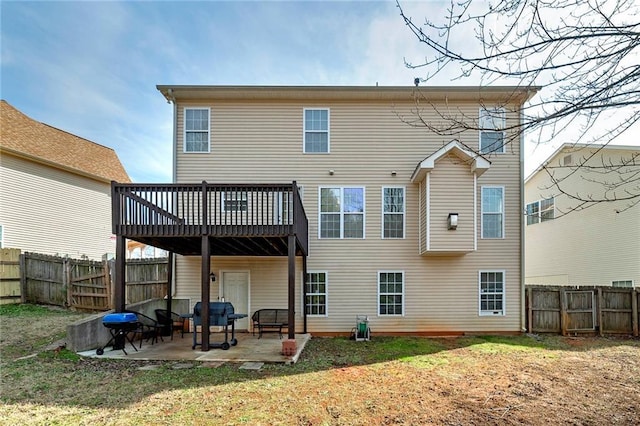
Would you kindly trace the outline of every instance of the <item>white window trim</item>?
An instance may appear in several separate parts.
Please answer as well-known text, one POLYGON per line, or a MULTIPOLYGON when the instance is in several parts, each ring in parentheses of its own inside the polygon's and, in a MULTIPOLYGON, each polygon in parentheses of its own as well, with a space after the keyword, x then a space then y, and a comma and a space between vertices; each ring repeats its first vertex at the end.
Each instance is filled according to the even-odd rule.
POLYGON ((3 224, 0 224, 0 248, 4 248, 5 244, 4 243, 5 229, 3 224))
POLYGON ((221 212, 226 213, 236 212, 237 213, 247 213, 249 209, 248 200, 248 193, 245 191, 223 191, 222 194, 222 205, 221 212), (246 209, 227 209, 226 206, 227 197, 227 193, 241 194, 241 198, 230 198, 229 201, 234 202, 239 202, 246 201, 246 209))
POLYGON ((611 283, 612 287, 617 288, 635 288, 635 281, 632 279, 625 279, 621 280, 612 280, 611 283), (614 283, 618 283, 621 282, 631 282, 631 287, 628 287, 614 286, 614 283))
MULTIPOLYGON (((327 240, 336 240, 340 239, 355 240, 366 239, 366 187, 362 186, 318 186, 318 239, 327 240), (321 236, 322 227, 322 223, 321 198, 322 189, 340 189, 341 193, 341 206, 340 217, 341 225, 339 238, 330 238, 321 236), (362 214, 363 218, 363 234, 361 238, 344 237, 344 218, 345 212, 343 211, 344 201, 343 203, 344 195, 344 189, 362 189, 363 193, 363 210, 362 214)), ((325 212, 328 214, 335 214, 335 212, 333 213, 325 212)))
MULTIPOLYGON (((406 298, 406 286, 405 271, 395 270, 378 270, 377 273, 377 297, 376 301, 377 309, 377 315, 382 318, 389 317, 404 317, 406 310, 405 306, 406 298), (380 309, 380 297, 382 293, 380 291, 380 273, 400 273, 402 276, 402 314, 381 314, 380 309)), ((387 294, 397 294, 395 293, 384 293, 387 294)))
POLYGON ((481 154, 502 154, 506 152, 506 146, 505 142, 506 138, 506 131, 502 130, 503 136, 503 143, 500 151, 483 152, 482 147, 482 139, 481 135, 484 130, 493 132, 497 132, 500 130, 492 129, 482 129, 482 123, 483 111, 487 111, 491 114, 492 110, 494 112, 501 111, 504 117, 504 124, 506 128, 506 120, 507 120, 505 108, 501 107, 493 108, 479 107, 479 116, 478 126, 479 130, 478 137, 478 152, 481 154))
POLYGON ((525 214, 527 218, 526 223, 527 226, 538 224, 545 222, 551 221, 551 220, 555 219, 556 210, 555 207, 555 197, 553 196, 545 199, 541 199, 525 204, 525 214), (528 222, 529 215, 528 211, 528 207, 533 204, 537 204, 538 208, 537 215, 537 222, 529 223, 528 222), (542 201, 553 200, 553 209, 542 210, 542 201), (548 212, 546 211, 553 210, 553 218, 549 219, 543 219, 543 212, 548 212))
POLYGON ((190 107, 184 107, 183 110, 182 122, 183 126, 183 137, 182 141, 183 149, 183 153, 188 154, 196 154, 211 153, 211 107, 200 107, 192 106, 190 107), (208 117, 207 140, 207 151, 187 151, 187 140, 186 111, 189 110, 207 110, 208 117))
POLYGON ((507 284, 506 271, 504 270, 478 270, 478 316, 490 316, 494 317, 501 316, 506 316, 506 282, 507 284), (502 283, 502 312, 498 314, 492 313, 495 311, 482 311, 482 299, 481 301, 482 290, 481 277, 482 273, 502 273, 503 282, 502 283))
POLYGON ((325 294, 324 292, 325 300, 325 314, 321 315, 317 314, 306 314, 305 285, 306 287, 306 277, 304 271, 302 275, 303 275, 302 283, 303 287, 301 294, 302 302, 302 313, 308 317, 320 318, 324 317, 328 317, 329 307, 329 296, 328 298, 329 290, 329 272, 325 270, 308 270, 306 274, 321 273, 325 273, 325 294))
MULTIPOLYGON (((505 206, 506 202, 505 198, 505 187, 498 185, 486 185, 481 187, 481 197, 480 201, 481 215, 481 239, 494 240, 505 239, 505 227, 506 217, 505 206), (502 191, 502 218, 501 225, 502 223, 501 237, 484 237, 484 222, 483 218, 485 213, 484 210, 484 205, 483 201, 484 197, 484 192, 485 188, 490 189, 500 188, 502 191)), ((496 212, 487 212, 487 214, 493 214, 496 212)))
POLYGON ((401 240, 406 238, 406 193, 407 195, 406 187, 402 186, 384 186, 381 190, 381 239, 401 240), (403 222, 402 237, 385 237, 384 222, 384 218, 386 214, 397 215, 401 213, 393 212, 384 212, 384 203, 385 189, 403 189, 403 212, 402 210, 403 222))
MULTIPOLYGON (((303 108, 303 113, 302 117, 303 127, 302 141, 303 153, 308 154, 318 154, 316 155, 329 154, 331 151, 331 117, 330 108, 326 107, 309 107, 307 108, 303 108), (327 111, 327 152, 307 152, 306 149, 306 132, 307 134, 306 125, 306 110, 323 110, 327 111)), ((309 131, 311 132, 320 133, 324 133, 324 131, 309 131)))

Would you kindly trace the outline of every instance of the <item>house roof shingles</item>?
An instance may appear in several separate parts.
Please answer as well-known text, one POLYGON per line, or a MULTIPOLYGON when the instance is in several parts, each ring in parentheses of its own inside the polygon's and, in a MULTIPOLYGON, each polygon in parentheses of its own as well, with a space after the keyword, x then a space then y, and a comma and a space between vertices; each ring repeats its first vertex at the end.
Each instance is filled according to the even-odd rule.
POLYGON ((0 100, 0 147, 2 151, 77 173, 99 180, 108 181, 112 180, 123 183, 129 183, 130 179, 114 150, 32 119, 19 111, 4 100, 0 100))

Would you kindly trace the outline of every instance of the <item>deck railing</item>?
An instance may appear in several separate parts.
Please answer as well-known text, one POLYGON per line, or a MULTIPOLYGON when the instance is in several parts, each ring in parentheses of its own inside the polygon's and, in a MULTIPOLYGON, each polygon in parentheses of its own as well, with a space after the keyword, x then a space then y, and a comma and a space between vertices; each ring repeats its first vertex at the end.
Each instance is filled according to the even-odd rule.
POLYGON ((129 237, 141 236, 148 237, 190 237, 206 235, 217 237, 258 236, 262 237, 296 235, 299 241, 306 247, 308 240, 308 222, 296 183, 288 184, 209 184, 205 182, 201 184, 121 184, 113 182, 112 187, 112 211, 113 233, 129 237))

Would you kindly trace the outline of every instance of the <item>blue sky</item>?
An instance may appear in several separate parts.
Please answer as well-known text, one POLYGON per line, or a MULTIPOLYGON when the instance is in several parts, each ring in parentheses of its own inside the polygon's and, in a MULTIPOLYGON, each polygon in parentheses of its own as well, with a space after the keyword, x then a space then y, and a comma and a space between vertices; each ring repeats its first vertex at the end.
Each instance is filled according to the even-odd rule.
MULTIPOLYGON (((237 2, 23 2, 1 1, 2 36, 1 97, 19 110, 37 120, 115 149, 134 182, 170 182, 171 175, 172 108, 155 88, 156 84, 249 85, 376 85, 411 85, 416 72, 404 67, 403 57, 414 55, 419 59, 424 53, 422 48, 404 26, 394 2, 386 1, 349 2, 257 2, 253 1, 237 2)), ((420 2, 407 5, 422 15, 440 4, 435 2, 420 2)))
MULTIPOLYGON (((1 97, 32 118, 114 149, 134 182, 171 182, 172 108, 156 89, 156 84, 225 85, 401 85, 411 85, 420 71, 405 68, 404 59, 418 63, 428 53, 404 25, 394 1, 243 1, 231 2, 211 1, 189 2, 156 1, 102 2, 37 2, 4 0, 0 3, 1 23, 1 97)), ((438 0, 402 3, 405 12, 420 22, 427 16, 442 16, 446 4, 438 0)), ((527 162, 529 168, 553 150, 541 150, 527 162)), ((440 76, 437 84, 455 84, 440 76)), ((468 80, 456 84, 472 84, 468 80)))

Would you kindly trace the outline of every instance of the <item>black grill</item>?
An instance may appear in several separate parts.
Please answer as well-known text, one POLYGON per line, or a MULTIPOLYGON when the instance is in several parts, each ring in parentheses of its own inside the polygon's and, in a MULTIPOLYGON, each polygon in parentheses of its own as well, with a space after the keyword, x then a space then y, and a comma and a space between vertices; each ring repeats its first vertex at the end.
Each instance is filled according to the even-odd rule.
MULTIPOLYGON (((236 314, 233 305, 229 302, 209 302, 209 326, 220 326, 224 328, 224 341, 219 343, 211 343, 209 347, 216 348, 220 348, 224 350, 228 350, 232 346, 238 345, 235 336, 235 321, 248 316, 245 314, 236 314), (228 327, 231 326, 231 340, 228 340, 228 327)), ((197 342, 197 326, 202 326, 202 319, 201 302, 197 302, 194 307, 193 320, 193 349, 202 343, 197 342)))

